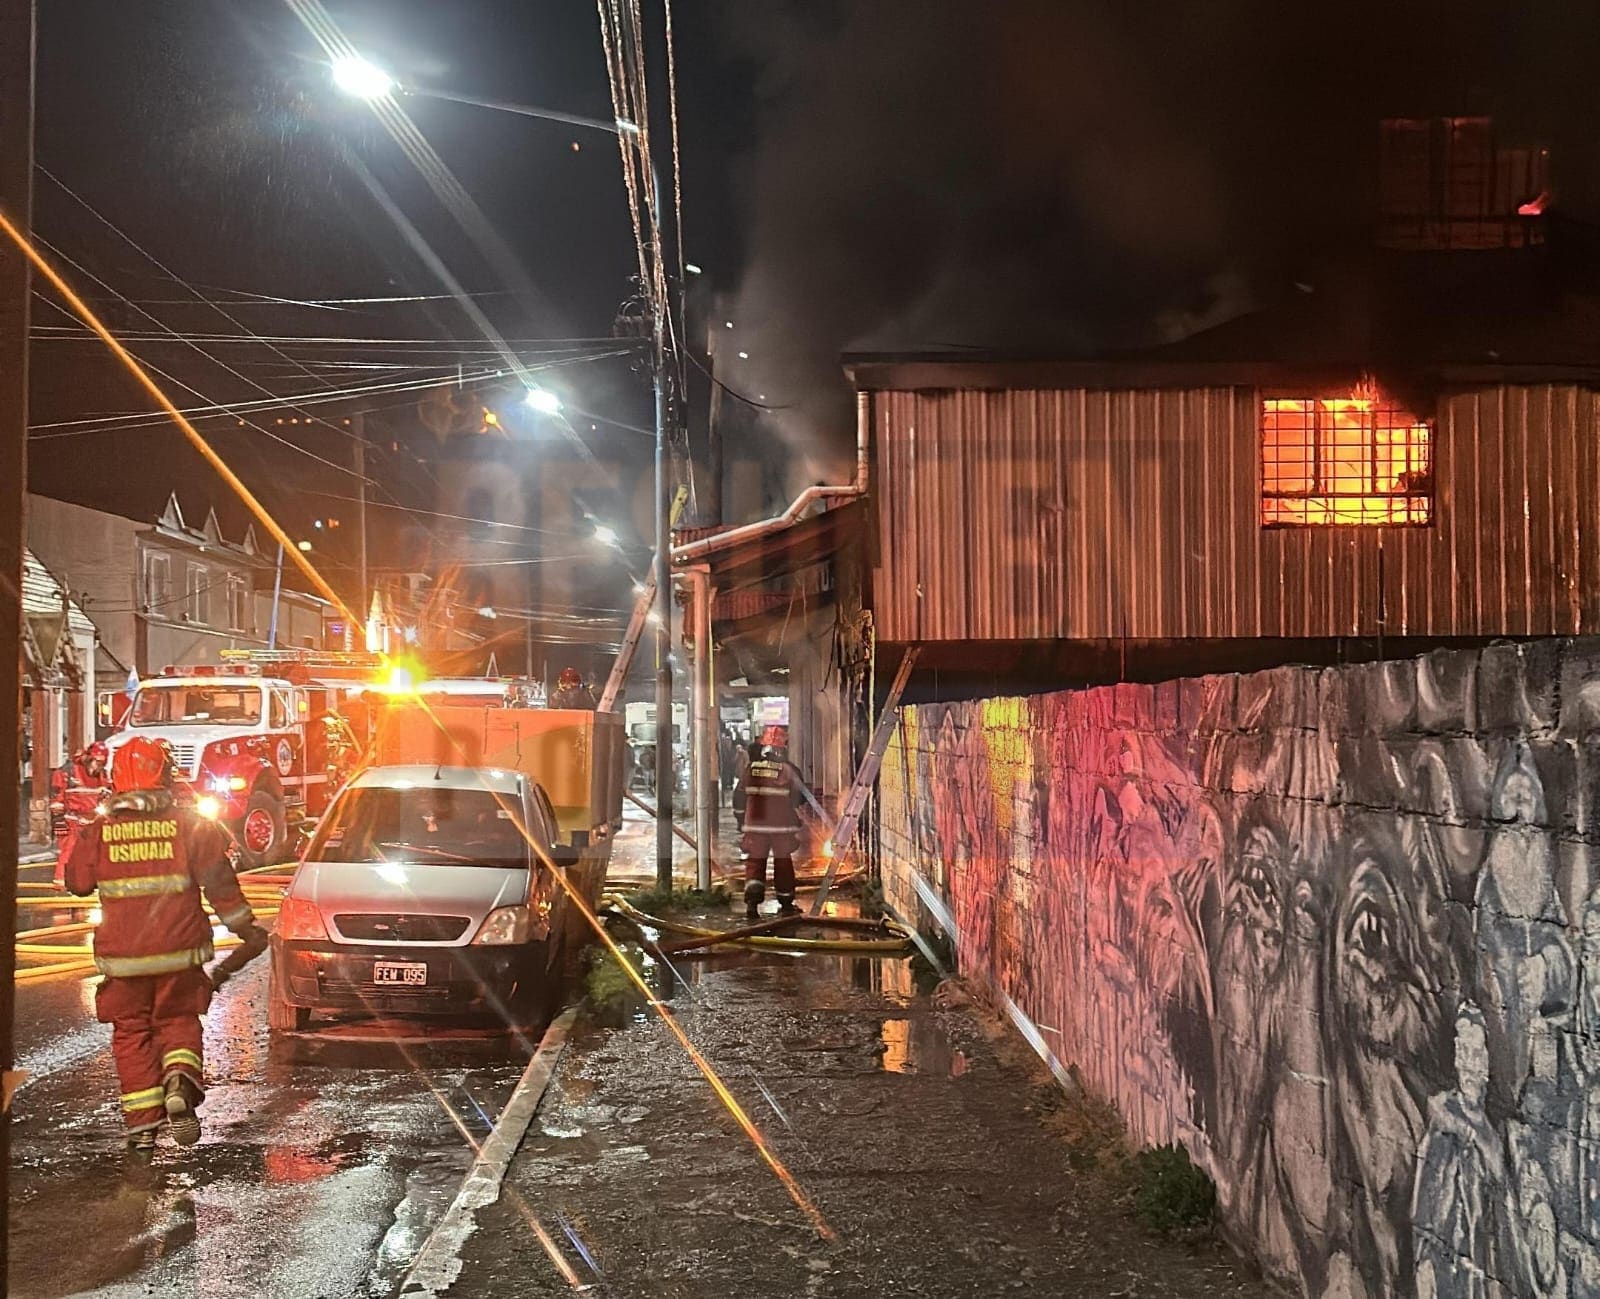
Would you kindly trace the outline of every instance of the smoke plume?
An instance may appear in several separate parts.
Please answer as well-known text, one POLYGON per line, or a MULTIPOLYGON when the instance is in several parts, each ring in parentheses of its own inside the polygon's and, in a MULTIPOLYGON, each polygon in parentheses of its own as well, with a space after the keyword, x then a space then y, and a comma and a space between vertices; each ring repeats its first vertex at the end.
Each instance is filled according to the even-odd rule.
POLYGON ((723 373, 782 408, 767 417, 796 455, 795 483, 842 472, 854 421, 838 361, 841 351, 973 349, 1061 355, 1161 342, 1238 314, 1281 283, 1290 256, 1360 233, 1370 210, 1371 151, 1381 115, 1487 111, 1510 114, 1517 100, 1551 99, 1553 87, 1528 73, 1544 56, 1533 48, 1509 49, 1494 6, 1469 0, 1448 10, 1429 4, 1282 5, 1281 0, 990 0, 761 0, 726 0, 722 27, 731 56, 757 67, 756 148, 737 170, 748 256, 734 311, 747 361, 723 373))

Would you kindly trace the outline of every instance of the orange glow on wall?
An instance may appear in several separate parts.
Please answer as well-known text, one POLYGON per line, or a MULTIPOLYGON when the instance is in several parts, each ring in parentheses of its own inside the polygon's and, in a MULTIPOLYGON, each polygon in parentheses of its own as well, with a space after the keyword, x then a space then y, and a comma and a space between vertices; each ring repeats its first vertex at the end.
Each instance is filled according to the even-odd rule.
POLYGON ((1369 384, 1346 396, 1272 397, 1262 401, 1262 522, 1264 526, 1418 525, 1431 522, 1433 503, 1432 431, 1425 422, 1385 398, 1369 384))

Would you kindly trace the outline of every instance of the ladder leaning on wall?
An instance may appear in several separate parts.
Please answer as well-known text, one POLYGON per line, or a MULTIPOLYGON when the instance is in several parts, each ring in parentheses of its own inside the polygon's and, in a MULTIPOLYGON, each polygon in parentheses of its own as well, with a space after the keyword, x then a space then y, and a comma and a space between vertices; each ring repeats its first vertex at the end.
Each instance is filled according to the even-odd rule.
POLYGON ((847 853, 868 798, 875 783, 890 739, 895 730, 899 703, 920 650, 917 645, 908 648, 897 670, 860 767, 856 775, 833 833, 831 853, 826 870, 810 910, 812 916, 820 915, 839 863, 847 853))

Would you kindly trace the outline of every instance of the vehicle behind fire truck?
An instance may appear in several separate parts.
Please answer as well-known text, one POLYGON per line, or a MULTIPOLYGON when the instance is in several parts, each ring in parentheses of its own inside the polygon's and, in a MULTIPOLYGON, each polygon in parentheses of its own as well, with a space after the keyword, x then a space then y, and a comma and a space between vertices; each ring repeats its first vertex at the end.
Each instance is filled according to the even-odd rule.
POLYGON ((268 661, 167 667, 160 676, 141 680, 119 731, 107 740, 113 751, 135 734, 166 741, 198 807, 231 830, 246 866, 270 864, 287 858, 291 832, 306 820, 320 816, 355 761, 359 746, 338 706, 356 683, 321 675, 347 666, 317 663, 311 652, 283 651, 268 661))

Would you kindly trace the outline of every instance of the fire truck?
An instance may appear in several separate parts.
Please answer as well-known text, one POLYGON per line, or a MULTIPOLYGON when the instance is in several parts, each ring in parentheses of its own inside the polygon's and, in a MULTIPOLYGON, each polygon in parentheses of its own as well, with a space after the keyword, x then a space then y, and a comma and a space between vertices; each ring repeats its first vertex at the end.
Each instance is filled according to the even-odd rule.
POLYGON ((359 757, 361 742, 340 705, 370 683, 381 669, 378 656, 309 650, 251 651, 223 651, 230 660, 220 665, 170 666, 158 676, 141 680, 119 728, 107 741, 112 750, 136 734, 166 741, 200 811, 228 826, 246 864, 254 867, 286 859, 291 833, 304 821, 318 818, 359 757))

